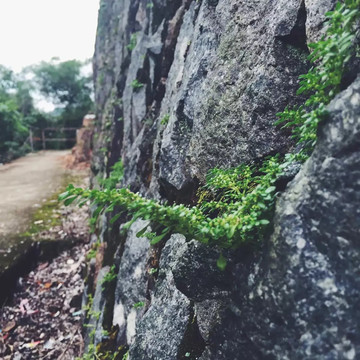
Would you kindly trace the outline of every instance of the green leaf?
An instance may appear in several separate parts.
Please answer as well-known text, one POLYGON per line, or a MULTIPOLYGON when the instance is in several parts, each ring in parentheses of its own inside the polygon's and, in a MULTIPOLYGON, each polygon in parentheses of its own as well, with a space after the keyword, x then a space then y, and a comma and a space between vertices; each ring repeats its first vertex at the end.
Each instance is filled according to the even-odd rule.
POLYGON ((109 224, 114 224, 120 217, 122 214, 122 212, 121 212, 117 214, 111 218, 109 222, 111 223, 109 224))
POLYGON ((267 225, 271 222, 270 221, 266 219, 262 219, 258 222, 262 225, 267 225))
POLYGON ((104 207, 101 205, 99 205, 93 213, 92 216, 95 218, 97 218, 103 209, 104 207))
POLYGON ((136 233, 136 237, 140 238, 141 237, 144 235, 148 228, 148 225, 145 226, 145 227, 138 232, 136 233))
POLYGON ((142 301, 138 302, 133 305, 133 308, 137 309, 138 308, 144 307, 145 303, 142 301))
POLYGON ((153 238, 150 243, 152 245, 154 245, 160 242, 167 234, 167 232, 164 233, 153 238))
POLYGON ((275 191, 276 187, 275 186, 271 186, 269 187, 265 190, 266 195, 267 194, 268 194, 274 191, 275 191))
POLYGON ((137 219, 132 218, 134 219, 132 219, 125 224, 123 225, 122 229, 126 231, 127 230, 130 228, 135 221, 137 219))
POLYGON ((71 192, 67 191, 63 193, 58 196, 58 200, 61 201, 62 201, 67 198, 70 194, 70 193, 71 192))
POLYGON ((74 202, 77 198, 78 197, 76 194, 75 196, 69 197, 64 201, 64 205, 67 206, 74 202))
POLYGON ((217 261, 217 267, 222 271, 224 271, 227 265, 227 261, 223 255, 222 253, 221 253, 217 261))

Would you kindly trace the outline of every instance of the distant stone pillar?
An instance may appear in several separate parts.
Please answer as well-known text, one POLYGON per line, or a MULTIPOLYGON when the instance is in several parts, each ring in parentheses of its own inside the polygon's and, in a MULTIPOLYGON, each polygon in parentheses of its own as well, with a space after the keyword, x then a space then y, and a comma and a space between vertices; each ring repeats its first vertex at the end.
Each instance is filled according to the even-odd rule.
POLYGON ((33 140, 33 133, 31 127, 29 130, 29 137, 31 149, 32 153, 34 151, 33 140))
POLYGON ((75 158, 75 163, 86 162, 91 161, 91 141, 93 134, 94 129, 95 115, 91 114, 87 114, 83 119, 83 127, 77 130, 76 135, 76 144, 72 152, 75 158))

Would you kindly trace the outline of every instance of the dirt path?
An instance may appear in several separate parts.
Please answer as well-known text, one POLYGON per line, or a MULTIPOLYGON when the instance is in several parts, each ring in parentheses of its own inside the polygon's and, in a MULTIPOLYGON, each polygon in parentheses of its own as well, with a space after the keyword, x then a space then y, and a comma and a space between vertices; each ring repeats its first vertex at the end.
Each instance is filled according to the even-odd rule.
POLYGON ((0 166, 0 249, 6 248, 8 239, 14 235, 23 232, 26 228, 32 211, 62 185, 66 171, 61 164, 62 158, 70 151, 42 151, 35 154, 30 154, 6 165, 0 166))

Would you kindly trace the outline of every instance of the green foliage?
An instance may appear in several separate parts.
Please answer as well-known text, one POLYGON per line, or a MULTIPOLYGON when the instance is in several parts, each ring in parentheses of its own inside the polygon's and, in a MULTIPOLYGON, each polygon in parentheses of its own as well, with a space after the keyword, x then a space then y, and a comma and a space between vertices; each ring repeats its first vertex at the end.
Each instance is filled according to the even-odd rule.
POLYGON ((36 66, 32 66, 32 70, 36 76, 35 78, 36 82, 39 86, 41 93, 56 104, 60 106, 60 115, 57 121, 61 123, 65 126, 76 127, 82 126, 82 117, 93 108, 93 103, 91 99, 91 95, 93 90, 92 86, 92 78, 82 75, 81 71, 84 65, 82 62, 75 60, 59 62, 54 59, 49 62, 43 62, 36 66))
POLYGON ((164 115, 160 122, 162 126, 163 125, 165 126, 167 125, 170 118, 170 116, 171 115, 168 114, 164 115))
POLYGON ((140 89, 144 86, 144 84, 140 82, 136 79, 132 81, 131 85, 135 91, 139 90, 140 89))
POLYGON ((105 285, 113 282, 117 277, 117 275, 115 271, 115 265, 112 265, 110 269, 106 275, 104 277, 101 282, 104 288, 105 286, 105 285))
POLYGON ((133 308, 137 309, 140 308, 144 307, 145 303, 141 301, 142 302, 135 303, 133 306, 133 308))
MULTIPOLYGON (((132 214, 134 219, 140 218, 152 221, 156 225, 155 233, 146 233, 146 228, 139 232, 137 236, 147 236, 153 245, 159 242, 169 233, 179 233, 208 245, 217 246, 224 249, 236 249, 245 243, 261 241, 265 236, 271 221, 276 197, 276 182, 288 166, 293 162, 306 160, 315 144, 317 126, 325 115, 325 107, 340 89, 340 85, 346 64, 353 52, 351 46, 355 36, 354 24, 360 17, 359 0, 346 0, 344 4, 338 4, 333 12, 328 13, 328 31, 322 40, 311 46, 314 50, 309 59, 316 64, 306 75, 301 76, 299 93, 307 93, 308 99, 304 105, 294 109, 287 109, 279 115, 279 123, 286 123, 285 127, 289 126, 293 127, 293 134, 299 144, 305 145, 298 154, 288 154, 283 158, 276 156, 267 159, 259 166, 252 164, 243 164, 233 169, 222 169, 216 168, 209 171, 206 183, 198 192, 199 200, 197 204, 191 207, 180 204, 168 205, 143 197, 125 188, 121 189, 86 190, 69 186, 62 199, 75 198, 81 201, 88 198, 97 205, 97 215, 116 206, 119 211, 118 217, 123 211, 132 214)), ((225 257, 221 254, 217 262, 219 269, 224 269, 226 265, 225 257)))
POLYGON ((133 33, 130 38, 130 40, 129 44, 125 47, 130 51, 134 50, 135 46, 136 48, 137 42, 137 33, 133 33))
POLYGON ((110 190, 116 188, 116 186, 121 180, 123 178, 124 172, 123 164, 121 160, 117 162, 112 166, 111 171, 108 178, 104 179, 101 179, 99 182, 101 186, 105 189, 109 189, 110 190))
POLYGON ((224 183, 216 181, 219 177, 225 181, 228 177, 228 170, 216 169, 216 177, 213 173, 205 189, 215 191, 218 187, 227 197, 226 202, 221 203, 219 216, 214 217, 214 211, 218 211, 217 206, 217 201, 211 201, 210 205, 200 202, 197 206, 189 207, 182 205, 163 205, 153 200, 144 198, 126 189, 86 190, 69 185, 66 192, 59 198, 64 200, 68 198, 89 199, 98 205, 99 214, 110 206, 132 213, 135 219, 140 218, 153 221, 164 226, 161 235, 150 234, 152 244, 156 244, 170 232, 178 232, 207 244, 219 246, 225 248, 236 248, 249 238, 261 239, 269 223, 268 217, 274 203, 275 189, 274 184, 278 176, 282 171, 278 158, 269 158, 260 169, 249 169, 249 175, 244 179, 240 179, 238 183, 234 183, 231 176, 229 181, 224 183), (253 184, 246 189, 242 189, 242 184, 247 181, 253 184), (235 190, 235 195, 228 195, 229 188, 235 190), (245 180, 252 176, 251 180, 245 180))
POLYGON ((153 268, 149 269, 149 274, 151 275, 155 275, 158 271, 158 269, 156 268, 153 268))
POLYGON ((26 149, 21 147, 25 140, 28 134, 28 114, 33 110, 32 101, 28 99, 29 89, 25 90, 25 84, 9 69, 0 65, 0 151, 0 163, 9 160, 15 157, 20 156, 24 153, 26 149))
POLYGON ((87 260, 90 260, 96 257, 96 255, 101 243, 99 242, 101 241, 96 241, 98 242, 93 243, 91 248, 87 254, 86 257, 87 260))
POLYGON ((360 17, 360 0, 345 0, 345 3, 337 3, 334 11, 326 12, 327 22, 327 32, 319 42, 308 45, 313 50, 309 57, 310 62, 314 64, 308 73, 300 76, 300 86, 298 90, 298 94, 306 94, 308 97, 304 105, 290 109, 285 109, 284 112, 278 114, 279 118, 278 124, 286 124, 282 127, 293 127, 293 136, 298 142, 303 144, 303 149, 297 156, 299 160, 303 161, 309 156, 316 143, 316 134, 319 123, 323 120, 326 115, 325 107, 334 97, 339 92, 342 79, 348 62, 355 53, 353 45, 356 35, 356 23, 360 17))
MULTIPOLYGON (((91 110, 93 105, 90 96, 92 92, 92 78, 81 75, 81 70, 84 64, 77 61, 69 61, 61 63, 53 61, 28 68, 17 75, 0 64, 0 162, 7 161, 24 154, 31 149, 27 139, 31 127, 35 137, 41 137, 41 129, 48 127, 66 126, 71 127, 81 126, 83 116, 91 110), (39 111, 34 105, 33 94, 36 90, 59 107, 52 114, 39 111)), ((51 148, 62 146, 72 146, 73 142, 60 144, 48 144, 51 148)), ((35 144, 35 149, 39 149, 39 145, 35 144)))

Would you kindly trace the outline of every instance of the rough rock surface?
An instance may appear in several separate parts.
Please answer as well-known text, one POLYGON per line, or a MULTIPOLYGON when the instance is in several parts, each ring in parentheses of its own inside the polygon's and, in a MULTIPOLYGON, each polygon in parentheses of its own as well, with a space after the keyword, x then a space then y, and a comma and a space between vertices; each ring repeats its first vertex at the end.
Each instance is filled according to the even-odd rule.
POLYGON ((189 299, 176 288, 173 275, 171 269, 176 258, 175 252, 186 240, 180 235, 173 235, 172 239, 169 240, 163 250, 160 262, 160 270, 150 308, 146 312, 137 326, 135 343, 130 349, 130 358, 139 359, 147 358, 150 359, 176 359, 180 350, 179 348, 187 328, 191 313, 191 303, 189 299))
POLYGON ((360 183, 360 141, 360 77, 352 86, 337 97, 329 106, 330 117, 320 130, 318 146, 311 157, 279 200, 275 218, 275 230, 267 249, 259 260, 253 262, 253 267, 246 279, 236 276, 243 264, 238 262, 233 268, 235 285, 232 294, 230 304, 222 316, 221 323, 210 332, 209 345, 200 359, 236 359, 246 357, 252 359, 357 359, 360 352, 359 324, 360 284, 357 274, 360 264, 358 240, 360 233, 359 189, 360 183))
POLYGON ((273 126, 276 113, 297 101, 295 97, 297 76, 307 70, 307 55, 305 26, 306 14, 304 5, 297 0, 289 1, 281 0, 274 6, 273 2, 265 1, 250 2, 246 1, 153 1, 149 7, 145 1, 114 1, 102 1, 100 10, 98 35, 94 63, 96 78, 96 99, 98 107, 98 138, 95 143, 95 158, 93 169, 95 173, 108 171, 113 162, 122 156, 126 171, 124 181, 135 189, 172 197, 179 191, 190 192, 205 175, 208 169, 218 165, 233 166, 245 161, 261 158, 271 153, 286 151, 290 145, 288 137, 273 126), (143 86, 135 88, 132 84, 135 80, 143 86), (169 117, 167 121, 162 121, 165 115, 169 117))
POLYGON ((148 225, 148 221, 138 220, 130 227, 118 273, 115 294, 115 303, 113 319, 113 324, 119 326, 119 339, 124 341, 128 344, 132 344, 134 340, 136 324, 139 316, 143 314, 143 307, 134 308, 134 304, 143 303, 145 307, 146 298, 147 276, 146 270, 147 262, 147 256, 150 246, 148 238, 137 238, 135 234, 148 225))
MULTIPOLYGON (((151 359, 156 360, 191 359, 211 360, 270 359, 354 359, 360 357, 359 318, 360 285, 358 280, 360 205, 359 140, 360 80, 353 81, 359 69, 355 64, 346 87, 329 106, 330 116, 321 128, 315 152, 279 198, 274 223, 274 232, 261 249, 242 249, 237 253, 227 253, 229 267, 222 273, 215 265, 220 252, 173 233, 167 243, 149 247, 148 240, 134 236, 145 225, 138 220, 124 238, 117 230, 124 217, 113 229, 107 228, 101 232, 100 240, 108 242, 109 249, 117 249, 115 261, 119 269, 111 313, 111 325, 117 326, 116 348, 129 349, 129 360, 151 359), (139 301, 145 304, 141 307, 132 307, 139 301)), ((299 1, 185 0, 102 0, 100 9, 98 33, 94 60, 97 110, 97 137, 94 142, 93 183, 96 187, 99 177, 106 177, 115 161, 123 159, 126 174, 121 184, 147 196, 169 201, 192 203, 198 184, 204 181, 207 170, 215 166, 228 167, 247 161, 256 161, 270 154, 289 151, 293 145, 288 134, 273 126, 277 112, 302 100, 296 94, 298 75, 307 71, 308 43, 318 39, 323 32, 323 14, 334 6, 334 0, 299 1)), ((113 257, 114 251, 109 251, 105 258, 113 257)))

